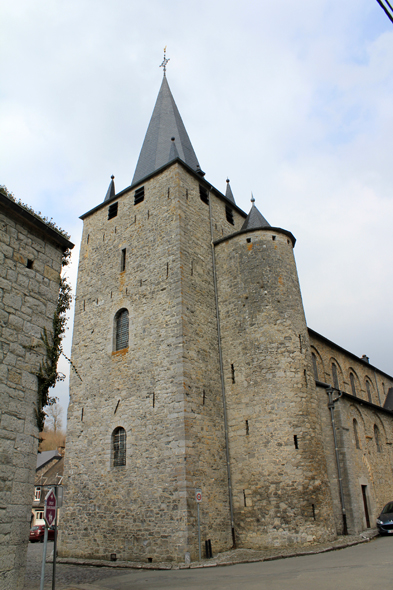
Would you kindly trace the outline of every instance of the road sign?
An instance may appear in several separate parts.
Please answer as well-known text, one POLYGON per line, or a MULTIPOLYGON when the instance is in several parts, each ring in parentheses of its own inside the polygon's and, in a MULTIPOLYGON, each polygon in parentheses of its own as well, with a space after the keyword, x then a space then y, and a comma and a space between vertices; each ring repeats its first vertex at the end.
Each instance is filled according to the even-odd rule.
POLYGON ((53 488, 51 488, 47 495, 45 499, 44 518, 49 528, 55 522, 56 518, 56 497, 55 492, 53 488))
POLYGON ((196 489, 195 492, 195 498, 197 503, 200 503, 202 500, 202 490, 200 489, 196 489))

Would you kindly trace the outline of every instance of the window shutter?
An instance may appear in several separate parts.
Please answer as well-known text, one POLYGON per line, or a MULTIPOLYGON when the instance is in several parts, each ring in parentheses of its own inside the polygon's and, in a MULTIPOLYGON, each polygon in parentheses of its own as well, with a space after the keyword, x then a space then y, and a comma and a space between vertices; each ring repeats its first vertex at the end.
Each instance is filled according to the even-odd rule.
POLYGON ((129 337, 129 316, 128 311, 124 309, 119 312, 116 322, 116 350, 120 350, 128 347, 129 337))

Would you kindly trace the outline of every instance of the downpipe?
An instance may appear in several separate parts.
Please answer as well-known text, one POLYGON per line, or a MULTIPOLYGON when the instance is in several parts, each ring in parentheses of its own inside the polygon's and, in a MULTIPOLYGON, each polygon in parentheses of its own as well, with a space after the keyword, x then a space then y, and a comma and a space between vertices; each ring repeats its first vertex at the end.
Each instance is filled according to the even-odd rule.
POLYGON ((236 548, 236 542, 233 505, 232 483, 230 462, 227 414, 225 385, 221 341, 220 318, 218 303, 218 295, 216 269, 215 253, 215 249, 213 241, 213 226, 211 204, 211 193, 209 189, 208 193, 210 226, 212 255, 213 275, 215 299, 216 311, 216 315, 218 338, 219 360, 220 368, 221 390, 222 395, 224 422, 226 459, 229 499, 232 538, 233 544, 232 548, 236 548))
POLYGON ((333 433, 335 452, 336 461, 338 478, 340 495, 342 511, 343 529, 343 535, 348 535, 347 520, 343 488, 343 484, 341 472, 340 462, 339 451, 337 443, 337 438, 335 420, 334 413, 335 405, 339 400, 342 396, 342 392, 338 390, 331 387, 329 387, 325 390, 329 397, 328 407, 330 410, 333 433), (337 393, 337 397, 333 398, 335 392, 337 393))

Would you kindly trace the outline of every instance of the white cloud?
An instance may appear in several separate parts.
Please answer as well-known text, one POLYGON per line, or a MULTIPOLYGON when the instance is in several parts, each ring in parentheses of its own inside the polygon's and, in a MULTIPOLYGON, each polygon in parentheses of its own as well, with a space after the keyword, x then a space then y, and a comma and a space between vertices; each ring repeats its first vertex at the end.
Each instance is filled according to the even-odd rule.
MULTIPOLYGON (((103 200, 113 172, 118 191, 130 183, 161 80, 162 47, 168 45, 168 80, 207 179, 223 191, 228 175, 238 204, 248 212, 251 190, 268 222, 291 230, 298 240, 295 251, 306 312, 310 326, 358 354, 367 353, 376 365, 393 374, 390 296, 392 289, 392 240, 391 234, 393 173, 391 164, 393 55, 392 26, 376 2, 365 0, 310 0, 269 2, 206 0, 164 3, 154 0, 149 2, 88 0, 53 1, 3 0, 2 44, 0 126, 0 179, 15 195, 50 217, 71 234, 78 250, 81 228, 79 216, 103 200)), ((75 284, 76 258, 70 274, 75 284)))

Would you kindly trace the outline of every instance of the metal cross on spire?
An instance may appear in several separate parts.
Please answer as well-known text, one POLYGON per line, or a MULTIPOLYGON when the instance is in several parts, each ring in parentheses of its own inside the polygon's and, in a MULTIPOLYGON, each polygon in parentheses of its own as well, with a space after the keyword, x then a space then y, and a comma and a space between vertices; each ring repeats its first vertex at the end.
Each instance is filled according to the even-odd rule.
POLYGON ((166 66, 170 59, 171 58, 166 58, 166 50, 167 46, 165 46, 164 49, 164 58, 160 66, 158 67, 163 67, 163 72, 164 78, 166 75, 166 66))

